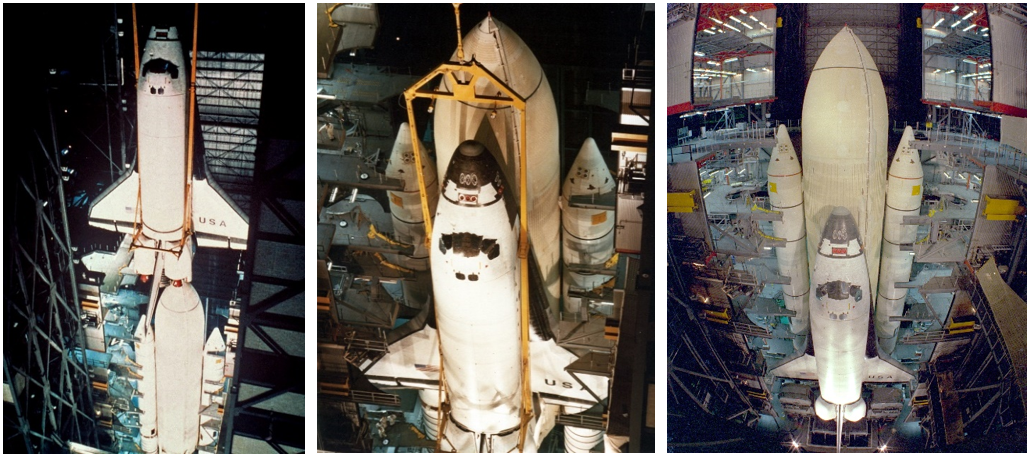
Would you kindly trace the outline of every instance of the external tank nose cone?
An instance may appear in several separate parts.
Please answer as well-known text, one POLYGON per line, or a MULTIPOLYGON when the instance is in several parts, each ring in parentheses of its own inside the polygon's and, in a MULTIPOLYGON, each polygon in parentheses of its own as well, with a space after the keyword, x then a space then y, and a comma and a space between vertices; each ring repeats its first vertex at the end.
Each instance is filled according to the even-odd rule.
POLYGON ((877 67, 871 55, 863 43, 847 25, 829 42, 819 57, 814 67, 814 71, 831 68, 859 68, 877 71, 877 67))
POLYGON ((828 219, 822 232, 822 239, 827 239, 833 244, 847 244, 848 242, 859 238, 859 231, 855 220, 847 208, 839 206, 832 211, 828 219))

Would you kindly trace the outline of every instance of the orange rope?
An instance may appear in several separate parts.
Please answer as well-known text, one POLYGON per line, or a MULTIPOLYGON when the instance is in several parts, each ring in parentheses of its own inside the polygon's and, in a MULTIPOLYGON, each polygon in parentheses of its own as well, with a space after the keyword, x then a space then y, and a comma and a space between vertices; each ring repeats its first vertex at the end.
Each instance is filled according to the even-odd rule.
POLYGON ((183 236, 181 244, 185 244, 186 238, 191 234, 192 212, 192 167, 194 148, 194 122, 196 99, 195 100, 196 82, 197 54, 198 4, 195 4, 194 15, 192 53, 193 60, 192 64, 189 96, 190 100, 187 163, 187 167, 185 180, 187 191, 185 197, 184 214, 183 236))
POLYGON ((138 37, 138 32, 136 14, 136 8, 135 3, 132 4, 133 24, 134 52, 135 65, 134 70, 134 78, 138 80, 140 74, 138 74, 140 65, 139 60, 138 37))
MULTIPOLYGON (((138 227, 138 223, 142 221, 142 211, 141 207, 142 199, 142 185, 141 181, 142 175, 139 174, 141 163, 139 159, 140 150, 139 145, 139 129, 137 129, 137 151, 138 189, 136 207, 136 214, 134 215, 133 230, 133 238, 130 245, 132 250, 134 249, 141 233, 143 229, 138 227)), ((138 86, 139 70, 138 27, 137 23, 135 2, 132 4, 133 26, 134 50, 134 59, 135 63, 134 72, 134 87, 138 86)))

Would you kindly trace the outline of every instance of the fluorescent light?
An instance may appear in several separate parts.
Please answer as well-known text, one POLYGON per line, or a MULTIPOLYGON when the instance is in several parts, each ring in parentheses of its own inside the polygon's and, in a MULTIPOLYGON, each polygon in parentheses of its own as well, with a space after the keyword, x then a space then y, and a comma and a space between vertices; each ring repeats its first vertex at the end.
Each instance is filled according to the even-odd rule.
POLYGON ((755 22, 759 22, 757 18, 755 18, 755 16, 750 15, 749 17, 755 22))
POLYGON ((987 32, 989 30, 988 27, 984 27, 979 31, 983 32, 987 32))
POLYGON ((944 73, 945 74, 950 74, 955 73, 955 70, 950 70, 944 73))
POLYGON ((740 33, 741 31, 741 30, 729 24, 725 24, 726 27, 731 29, 735 31, 740 33))
POLYGON ((770 70, 766 67, 763 67, 762 70, 764 71, 768 71, 770 70))
POLYGON ((708 29, 705 29, 704 32, 706 32, 710 34, 711 35, 715 35, 716 33, 708 29))
POLYGON ((934 74, 938 74, 941 70, 942 69, 937 69, 932 73, 934 74))
POLYGON ((972 64, 978 64, 977 62, 971 59, 963 59, 962 62, 964 62, 972 64))
POLYGON ((749 14, 743 9, 738 10, 744 15, 745 14, 749 14))
POLYGON ((749 28, 747 29, 753 30, 754 28, 750 25, 747 23, 742 23, 743 26, 749 28))
POLYGON ((737 18, 733 16, 731 16, 728 18, 736 22, 741 23, 743 22, 737 18))
POLYGON ((718 63, 714 61, 711 60, 711 61, 706 62, 711 65, 715 65, 714 66, 718 65, 718 63))
POLYGON ((963 21, 959 20, 958 21, 952 24, 951 27, 952 28, 954 28, 958 26, 958 25, 963 21))
POLYGON ((760 25, 764 28, 768 28, 768 26, 764 23, 763 22, 759 22, 760 25))
POLYGON ((723 22, 715 18, 711 17, 710 18, 710 19, 718 24, 724 24, 723 22))
POLYGON ((694 55, 700 57, 704 57, 705 55, 704 53, 695 51, 697 52, 694 52, 694 55))
POLYGON ((966 32, 975 27, 976 27, 976 24, 972 23, 961 31, 966 32))
POLYGON ((733 62, 738 60, 738 58, 736 57, 734 58, 724 60, 725 63, 728 63, 733 62))
POLYGON ((955 5, 951 10, 951 12, 955 12, 960 8, 959 5, 955 5))
POLYGON ((934 28, 935 28, 939 26, 945 19, 944 17, 942 18, 941 18, 931 27, 934 28))
POLYGON ((756 70, 751 68, 747 68, 749 69, 745 69, 749 72, 756 73, 756 70))
POLYGON ((977 13, 974 11, 972 11, 962 18, 962 20, 967 20, 977 13))

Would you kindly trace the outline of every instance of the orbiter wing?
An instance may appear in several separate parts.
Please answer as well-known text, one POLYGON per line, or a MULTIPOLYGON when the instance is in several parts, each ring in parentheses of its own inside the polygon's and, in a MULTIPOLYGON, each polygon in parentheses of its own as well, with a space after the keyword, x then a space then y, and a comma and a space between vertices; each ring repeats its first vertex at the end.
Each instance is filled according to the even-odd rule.
MULTIPOLYGON (((388 353, 377 360, 363 366, 365 375, 370 381, 380 385, 424 389, 437 389, 440 366, 437 331, 427 326, 389 345, 388 353)), ((564 369, 577 359, 576 355, 556 344, 554 340, 542 341, 531 340, 530 347, 532 368, 531 377, 533 393, 553 395, 552 400, 567 400, 574 404, 590 406, 596 403, 588 390, 597 394, 608 394, 608 378, 591 375, 578 374, 578 378, 584 383, 583 387, 564 369)))
MULTIPOLYGON (((231 248, 237 250, 245 250, 248 234, 248 219, 236 204, 214 183, 205 178, 193 180, 192 207, 192 225, 197 244, 204 247, 231 248)), ((132 234, 140 225, 137 206, 139 202, 140 182, 139 173, 134 170, 120 178, 99 196, 89 208, 89 225, 112 231, 132 234)))
MULTIPOLYGON (((867 345, 864 359, 865 383, 904 383, 912 381, 917 376, 913 372, 891 357, 885 354, 877 344, 877 339, 874 327, 874 318, 872 314, 868 329, 867 345)), ((813 348, 812 338, 808 337, 808 344, 805 351, 789 357, 776 366, 770 369, 769 373, 779 377, 786 378, 808 380, 817 380, 816 360, 813 348)))

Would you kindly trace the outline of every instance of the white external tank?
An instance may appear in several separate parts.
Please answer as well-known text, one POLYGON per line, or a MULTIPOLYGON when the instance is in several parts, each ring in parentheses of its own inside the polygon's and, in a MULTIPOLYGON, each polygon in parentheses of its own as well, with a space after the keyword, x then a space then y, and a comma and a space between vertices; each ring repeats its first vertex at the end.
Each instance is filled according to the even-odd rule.
POLYGON ((180 240, 185 219, 186 185, 186 124, 187 113, 186 80, 189 76, 188 69, 184 63, 182 47, 175 26, 167 29, 152 27, 141 58, 142 62, 137 85, 137 103, 139 143, 138 166, 141 182, 148 185, 140 188, 140 207, 142 211, 142 232, 150 238, 162 241, 180 240))
POLYGON ((789 320, 792 334, 805 335, 809 329, 809 265, 806 254, 806 231, 803 208, 802 172, 797 155, 784 125, 777 128, 776 144, 767 169, 769 197, 773 210, 781 212, 783 220, 773 222, 774 237, 785 239, 785 247, 775 248, 780 275, 790 277, 790 283, 783 286, 783 296, 786 308, 797 314, 789 320))
MULTIPOLYGON (((530 239, 539 269, 543 276, 550 314, 554 320, 557 315, 560 293, 560 270, 558 264, 560 255, 559 175, 558 117, 550 85, 537 59, 521 38, 496 18, 487 17, 473 28, 462 40, 465 60, 474 58, 527 101, 527 172, 530 239)), ((466 102, 438 100, 434 112, 435 134, 439 180, 443 180, 443 174, 457 145, 466 140, 477 140, 496 155, 509 184, 518 188, 519 117, 512 108, 497 107, 492 104, 475 105, 466 102)), ((514 188, 517 201, 521 191, 514 188)), ((457 53, 450 59, 457 60, 457 53)))
POLYGON ((816 62, 806 89, 802 113, 802 157, 804 205, 809 265, 813 268, 822 229, 832 210, 837 206, 846 207, 856 220, 865 252, 870 285, 877 285, 879 270, 885 199, 887 151, 887 105, 884 87, 873 59, 861 41, 848 27, 844 27, 828 44, 816 62))
POLYGON ((162 291, 155 312, 155 360, 157 371, 157 405, 161 414, 158 418, 159 445, 161 453, 188 454, 194 452, 198 441, 199 427, 200 395, 202 388, 202 374, 205 320, 200 298, 191 284, 175 282, 162 291))
POLYGON ((880 347, 887 353, 891 353, 895 347, 899 322, 891 321, 889 317, 902 315, 908 288, 895 288, 896 282, 909 282, 914 258, 912 252, 899 249, 901 244, 915 243, 917 236, 917 225, 902 225, 903 218, 907 216, 915 216, 919 215, 923 194, 922 186, 923 176, 919 152, 909 146, 914 139, 912 129, 908 126, 905 130, 889 169, 885 213, 884 236, 876 311, 875 325, 880 347))

